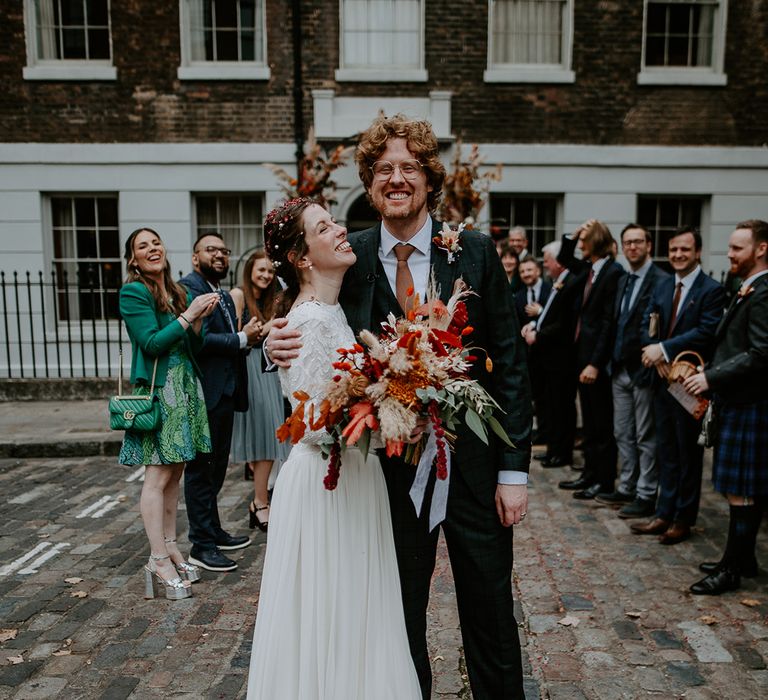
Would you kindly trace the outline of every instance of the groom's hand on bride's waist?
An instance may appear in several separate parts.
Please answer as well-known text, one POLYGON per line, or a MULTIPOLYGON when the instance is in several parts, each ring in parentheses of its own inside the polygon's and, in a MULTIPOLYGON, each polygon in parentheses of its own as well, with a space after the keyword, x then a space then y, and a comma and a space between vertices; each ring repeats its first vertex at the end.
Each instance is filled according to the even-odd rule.
POLYGON ((284 318, 274 318, 272 326, 264 343, 263 349, 269 363, 284 368, 290 367, 291 361, 299 356, 299 351, 302 346, 301 339, 302 335, 300 330, 287 328, 288 320, 284 318))

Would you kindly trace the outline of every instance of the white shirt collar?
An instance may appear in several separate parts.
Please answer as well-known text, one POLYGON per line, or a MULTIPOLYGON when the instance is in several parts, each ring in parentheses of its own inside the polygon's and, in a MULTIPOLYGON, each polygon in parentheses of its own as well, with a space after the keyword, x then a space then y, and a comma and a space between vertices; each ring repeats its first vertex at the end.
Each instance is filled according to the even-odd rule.
POLYGON ((400 243, 406 242, 414 246, 416 252, 428 256, 430 253, 433 223, 431 217, 427 215, 426 220, 421 229, 414 234, 408 241, 402 241, 398 239, 389 232, 383 221, 381 225, 381 240, 380 245, 382 256, 387 258, 392 252, 394 247, 400 243))
POLYGON ((592 263, 593 279, 597 277, 602 269, 605 265, 609 258, 608 256, 600 259, 592 263))
POLYGON ((634 271, 630 269, 629 273, 637 276, 641 282, 647 274, 653 264, 650 256, 646 261, 638 270, 634 271))
POLYGON ((746 289, 751 286, 762 276, 768 273, 768 269, 766 269, 754 274, 748 278, 744 280, 740 288, 741 289, 746 289))
POLYGON ((692 271, 682 278, 675 272, 675 284, 682 282, 682 284, 685 289, 689 289, 692 285, 698 275, 701 271, 701 266, 697 265, 692 271))
POLYGON ((543 282, 542 278, 540 276, 539 278, 536 282, 532 287, 528 287, 528 289, 533 289, 536 298, 539 298, 543 282))

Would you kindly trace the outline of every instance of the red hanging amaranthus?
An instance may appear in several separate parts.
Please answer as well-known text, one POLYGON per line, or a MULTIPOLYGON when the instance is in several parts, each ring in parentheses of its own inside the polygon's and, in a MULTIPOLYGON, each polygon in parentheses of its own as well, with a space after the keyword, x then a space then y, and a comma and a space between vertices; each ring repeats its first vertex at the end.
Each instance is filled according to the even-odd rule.
POLYGON ((437 452, 436 459, 436 475, 438 479, 444 480, 448 477, 447 466, 447 457, 446 450, 445 433, 440 416, 440 408, 436 400, 429 403, 429 414, 436 439, 437 452))

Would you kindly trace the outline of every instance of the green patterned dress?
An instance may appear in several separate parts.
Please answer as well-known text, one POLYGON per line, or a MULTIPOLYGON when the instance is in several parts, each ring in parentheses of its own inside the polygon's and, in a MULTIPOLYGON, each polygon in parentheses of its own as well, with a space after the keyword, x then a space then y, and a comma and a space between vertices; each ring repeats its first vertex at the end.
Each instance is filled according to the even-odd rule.
MULTIPOLYGON (((126 431, 119 457, 119 463, 129 466, 171 464, 186 462, 194 458, 198 452, 211 453, 211 442, 203 391, 183 343, 178 343, 170 349, 167 375, 165 385, 155 389, 160 404, 162 420, 161 428, 154 432, 126 431)), ((145 395, 149 393, 150 386, 139 385, 134 388, 134 395, 145 395)))

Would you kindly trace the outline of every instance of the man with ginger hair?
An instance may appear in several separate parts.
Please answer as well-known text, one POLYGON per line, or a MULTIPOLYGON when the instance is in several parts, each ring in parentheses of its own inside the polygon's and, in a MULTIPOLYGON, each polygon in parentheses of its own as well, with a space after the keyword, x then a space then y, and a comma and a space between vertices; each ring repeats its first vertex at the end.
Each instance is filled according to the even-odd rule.
MULTIPOLYGON (((439 158, 438 143, 430 123, 399 116, 378 118, 361 136, 355 159, 371 203, 381 215, 381 224, 348 236, 358 260, 346 275, 340 301, 352 329, 357 333, 365 329, 376 331, 389 314, 403 316, 404 290, 411 286, 423 299, 431 271, 435 275, 443 302, 447 302, 459 278, 475 293, 466 300, 473 345, 484 348, 493 361, 492 373, 479 361, 471 372, 492 394, 505 412, 501 421, 515 447, 507 447, 491 434, 487 446, 465 426, 458 427, 444 518, 441 524, 451 559, 469 679, 475 700, 523 699, 522 666, 512 595, 512 527, 526 516, 530 445, 531 403, 524 349, 510 288, 491 237, 466 229, 461 235, 461 250, 453 261, 435 241, 443 227, 433 217, 446 173, 439 158)), ((387 483, 410 648, 425 700, 431 697, 432 678, 426 640, 428 595, 436 558, 439 528, 430 529, 429 512, 435 477, 431 474, 420 515, 409 497, 415 471, 400 458, 380 456, 387 483)), ((297 357, 299 331, 286 330, 278 319, 266 343, 271 360, 282 365, 297 357)))

